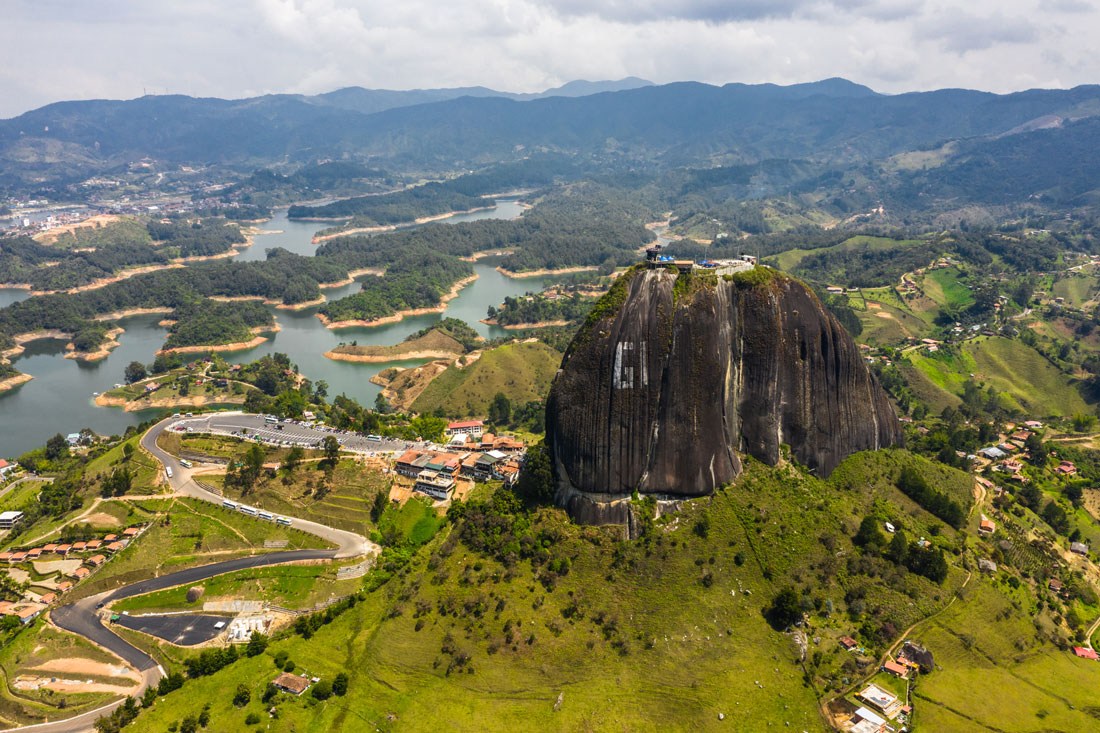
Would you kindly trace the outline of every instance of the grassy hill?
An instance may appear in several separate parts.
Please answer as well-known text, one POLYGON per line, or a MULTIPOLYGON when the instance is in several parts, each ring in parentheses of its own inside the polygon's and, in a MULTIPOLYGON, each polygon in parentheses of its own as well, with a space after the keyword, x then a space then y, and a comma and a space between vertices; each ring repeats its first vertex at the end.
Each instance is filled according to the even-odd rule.
POLYGON ((964 385, 971 377, 980 383, 992 386, 1006 406, 1014 411, 1041 416, 1066 416, 1091 411, 1072 381, 1039 353, 1022 342, 998 337, 969 340, 956 350, 942 350, 934 354, 914 351, 907 355, 908 366, 904 370, 915 393, 935 410, 958 402, 964 385))
POLYGON ((352 731, 368 726, 382 730, 631 729, 764 729, 827 730, 818 710, 819 696, 840 693, 849 679, 874 670, 874 662, 841 651, 835 640, 846 634, 858 635, 872 653, 883 650, 886 637, 945 607, 968 574, 953 568, 943 585, 859 554, 850 539, 865 514, 892 521, 912 536, 929 536, 938 547, 957 548, 960 536, 902 495, 891 485, 902 465, 913 465, 946 490, 965 498, 970 478, 899 450, 855 455, 827 482, 790 467, 770 468, 751 461, 740 482, 658 521, 645 521, 641 537, 625 543, 613 529, 575 526, 556 508, 528 514, 504 502, 474 502, 382 586, 306 640, 297 635, 275 642, 263 656, 241 661, 213 676, 190 681, 140 716, 136 730, 161 730, 210 701, 215 725, 239 728, 247 714, 276 705, 279 717, 264 720, 271 731, 352 731), (256 700, 277 672, 271 658, 280 651, 323 680, 345 670, 352 677, 348 695, 318 704, 284 695, 263 706, 256 700), (809 614, 810 649, 804 661, 792 636, 772 630, 762 613, 779 589, 794 587, 809 614), (239 710, 230 703, 238 683, 250 688, 253 702, 239 710))
POLYGON ((412 410, 421 413, 433 413, 440 408, 449 416, 486 415, 490 403, 497 393, 505 393, 514 405, 542 399, 549 389, 550 383, 561 362, 561 353, 544 344, 535 342, 509 344, 485 351, 475 362, 463 368, 452 365, 435 378, 413 403, 412 410))

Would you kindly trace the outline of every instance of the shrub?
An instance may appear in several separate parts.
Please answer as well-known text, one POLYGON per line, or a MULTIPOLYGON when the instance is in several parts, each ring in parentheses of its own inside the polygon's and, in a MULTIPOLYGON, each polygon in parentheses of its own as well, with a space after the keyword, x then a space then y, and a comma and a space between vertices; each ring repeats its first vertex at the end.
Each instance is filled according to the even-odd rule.
POLYGON ((326 680, 320 682, 313 685, 311 692, 312 696, 318 700, 325 700, 332 696, 333 692, 333 684, 326 680))
POLYGON ((235 694, 233 698, 233 704, 237 707, 242 707, 248 704, 251 699, 251 692, 245 684, 242 683, 237 686, 235 694))

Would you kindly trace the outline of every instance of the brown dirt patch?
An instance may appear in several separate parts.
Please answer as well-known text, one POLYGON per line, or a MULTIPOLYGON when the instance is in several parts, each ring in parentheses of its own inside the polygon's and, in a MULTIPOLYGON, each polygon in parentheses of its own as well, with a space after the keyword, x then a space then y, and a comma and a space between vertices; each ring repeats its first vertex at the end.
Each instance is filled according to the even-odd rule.
POLYGON ((118 519, 112 515, 104 512, 96 512, 84 518, 84 521, 95 526, 120 526, 120 523, 118 519))
POLYGON ((138 682, 142 679, 139 674, 131 668, 123 663, 111 664, 80 657, 73 658, 61 658, 46 662, 32 669, 32 671, 66 674, 91 675, 102 677, 121 678, 138 682))

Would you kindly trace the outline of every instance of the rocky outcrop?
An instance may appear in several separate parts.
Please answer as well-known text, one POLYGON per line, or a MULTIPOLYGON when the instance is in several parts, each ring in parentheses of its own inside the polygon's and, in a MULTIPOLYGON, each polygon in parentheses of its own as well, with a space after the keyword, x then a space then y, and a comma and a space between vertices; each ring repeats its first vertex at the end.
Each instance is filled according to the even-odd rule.
POLYGON ((804 284, 766 267, 726 276, 697 271, 686 275, 662 268, 627 272, 598 305, 571 345, 553 384, 547 408, 547 430, 560 503, 581 521, 630 524, 623 500, 635 491, 668 499, 706 495, 740 475, 742 453, 776 465, 786 444, 796 460, 825 476, 852 452, 898 444, 902 438, 898 422, 885 394, 867 368, 853 339, 804 284))

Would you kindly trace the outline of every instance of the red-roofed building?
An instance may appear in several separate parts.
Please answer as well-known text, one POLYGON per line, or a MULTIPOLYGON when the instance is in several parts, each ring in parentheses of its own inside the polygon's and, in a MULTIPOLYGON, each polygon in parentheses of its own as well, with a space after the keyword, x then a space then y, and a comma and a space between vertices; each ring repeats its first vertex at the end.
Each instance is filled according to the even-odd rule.
POLYGON ((83 552, 86 548, 86 543, 82 541, 79 541, 72 544, 72 551, 77 552, 83 552))
POLYGON ((858 647, 858 642, 854 639, 848 636, 840 637, 839 643, 846 651, 850 651, 858 647))
POLYGON ((49 543, 42 547, 43 552, 48 553, 55 552, 57 548, 57 543, 49 543))
POLYGON ((115 541, 116 542, 111 542, 106 545, 105 549, 113 553, 119 551, 123 549, 125 545, 121 542, 115 541))
POLYGON ((28 559, 36 559, 42 554, 43 550, 42 548, 33 548, 26 553, 28 559))
POLYGON ((909 668, 892 660, 887 660, 883 665, 882 669, 886 672, 902 679, 907 679, 909 672, 909 668))
POLYGON ((979 531, 988 534, 992 534, 995 530, 995 523, 987 518, 983 517, 980 522, 979 527, 979 531))
POLYGON ((141 529, 138 527, 129 527, 123 531, 123 536, 126 538, 131 538, 135 537, 140 533, 141 529))
POLYGON ((104 542, 113 542, 119 539, 117 534, 108 534, 103 538, 104 542))
POLYGON ((52 603, 57 599, 57 594, 53 592, 47 592, 41 596, 40 601, 41 603, 48 604, 52 603))
POLYGON ((1100 660, 1100 655, 1094 650, 1090 648, 1075 646, 1073 649, 1074 654, 1079 657, 1092 660, 1100 660))
POLYGON ((73 547, 68 544, 59 544, 55 549, 55 553, 62 555, 67 555, 73 547))
POLYGON ((88 577, 91 573, 90 569, 84 566, 80 566, 75 569, 70 575, 79 581, 88 577))
POLYGON ((0 552, 0 562, 7 562, 11 560, 12 552, 0 552))
POLYGON ((1069 476, 1076 475, 1077 470, 1073 462, 1063 460, 1055 470, 1059 475, 1069 476))
POLYGON ((483 436, 484 431, 484 422, 480 420, 469 420, 467 421, 458 421, 450 423, 445 430, 446 436, 452 436, 458 433, 463 433, 477 437, 483 436))
POLYGON ((103 555, 95 555, 85 560, 88 564, 94 567, 98 567, 106 562, 106 557, 103 555))
POLYGON ((99 549, 103 545, 103 541, 97 539, 86 542, 86 550, 92 550, 99 549))
POLYGON ((65 592, 69 590, 73 587, 73 582, 65 580, 57 583, 56 585, 57 591, 61 593, 65 592))

